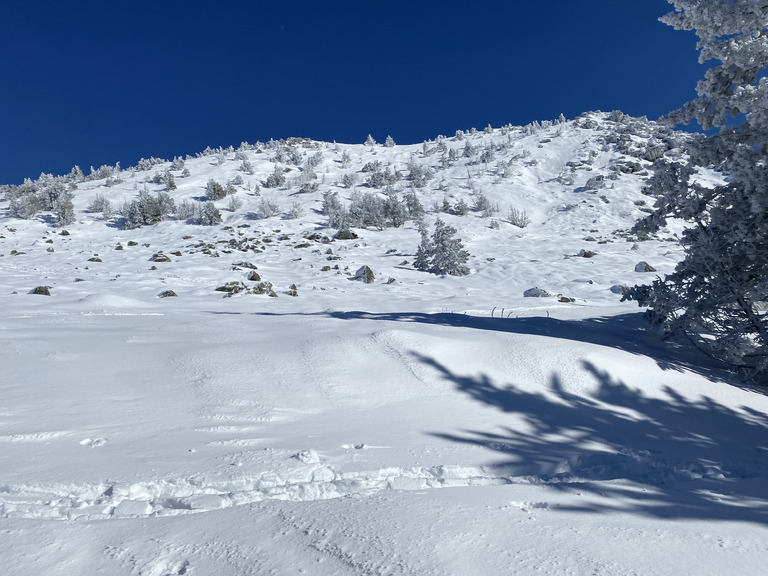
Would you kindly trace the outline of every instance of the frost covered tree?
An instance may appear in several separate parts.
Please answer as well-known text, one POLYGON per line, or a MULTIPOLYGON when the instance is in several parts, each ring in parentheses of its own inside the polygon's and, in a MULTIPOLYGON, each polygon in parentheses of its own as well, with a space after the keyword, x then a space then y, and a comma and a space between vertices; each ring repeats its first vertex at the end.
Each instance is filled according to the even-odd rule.
POLYGON ((385 216, 391 225, 391 226, 396 228, 404 225, 408 216, 408 211, 406 205, 397 196, 395 190, 388 186, 385 191, 386 197, 384 205, 385 216))
POLYGON ((218 210, 213 202, 209 201, 203 204, 199 204, 196 206, 194 219, 197 224, 211 226, 219 224, 222 222, 222 217, 220 211, 218 210))
POLYGON ((411 189, 404 195, 404 201, 410 218, 415 220, 423 217, 425 213, 424 208, 413 189, 411 189))
POLYGON ((445 274, 459 276, 469 274, 469 269, 465 264, 469 257, 469 253, 463 249, 462 243, 460 239, 454 237, 456 233, 456 229, 445 224, 442 220, 438 218, 435 224, 435 229, 432 236, 433 252, 431 260, 431 271, 437 274, 445 274))
POLYGON ((138 199, 132 201, 127 207, 124 212, 126 229, 134 229, 143 226, 149 226, 161 221, 169 214, 175 212, 175 204, 168 194, 164 192, 159 192, 156 197, 152 197, 146 189, 139 193, 138 199))
POLYGON ((425 224, 423 220, 420 220, 418 226, 421 237, 420 245, 418 246, 414 261, 414 267, 419 270, 424 271, 429 271, 431 267, 431 258, 433 251, 433 247, 425 224))
POLYGON ((227 192, 223 186, 219 183, 212 179, 209 179, 206 186, 206 194, 207 200, 212 202, 223 199, 227 196, 227 192))
POLYGON ((177 207, 176 216, 179 220, 187 220, 191 219, 195 217, 195 207, 192 203, 187 200, 182 200, 177 207))
POLYGON ((412 185, 416 188, 422 188, 427 185, 428 181, 432 179, 434 175, 428 167, 424 167, 412 162, 409 166, 409 178, 412 185))
POLYGON ((29 179, 25 179, 24 183, 19 186, 11 186, 6 189, 5 196, 9 203, 10 213, 14 218, 29 219, 34 217, 43 207, 40 199, 37 193, 37 186, 29 179))
POLYGON ((47 175, 41 175, 37 188, 38 188, 37 195, 40 201, 43 210, 55 210, 60 196, 67 191, 66 187, 59 181, 55 180, 47 175))
POLYGON ((328 218, 328 226, 334 228, 339 229, 348 225, 348 217, 346 211, 342 205, 337 192, 329 190, 323 193, 323 201, 322 208, 323 212, 328 218))
POLYGON ((171 214, 175 213, 176 209, 175 201, 173 200, 167 192, 161 191, 157 193, 156 198, 157 203, 160 210, 161 219, 164 219, 171 214))
POLYGON ((345 189, 349 189, 354 187, 356 183, 356 176, 352 173, 347 173, 342 176, 341 183, 345 189))
POLYGON ((101 213, 106 221, 112 217, 112 206, 110 201, 102 194, 97 194, 87 208, 87 211, 93 213, 101 213))
POLYGON ((53 209, 56 220, 58 226, 66 226, 71 224, 76 220, 73 201, 73 194, 68 190, 64 189, 57 195, 53 209))
POLYGON ((266 219, 279 215, 281 210, 278 204, 272 201, 262 197, 258 209, 258 213, 260 219, 266 219))
POLYGON ((284 185, 286 181, 286 178, 283 170, 276 164, 275 164, 273 172, 266 180, 265 185, 268 188, 278 188, 284 185))
POLYGON ((348 210, 349 226, 363 228, 371 226, 381 230, 385 230, 387 218, 385 202, 377 193, 368 193, 362 194, 358 192, 353 192, 350 198, 351 202, 348 210))
POLYGON ((635 286, 625 297, 649 308, 646 318, 662 327, 667 334, 684 333, 712 355, 756 374, 765 382, 768 371, 768 169, 768 3, 764 0, 668 0, 676 9, 661 20, 677 29, 696 31, 701 63, 716 59, 720 63, 710 68, 697 86, 698 97, 666 118, 672 125, 697 120, 705 130, 718 127, 721 131, 713 136, 697 138, 691 146, 689 164, 666 164, 657 160, 656 171, 647 191, 657 196, 656 212, 636 225, 636 231, 653 232, 664 226, 669 217, 681 218, 690 224, 681 239, 686 255, 672 274, 647 286, 635 286), (695 178, 697 167, 714 167, 725 175, 723 184, 710 187, 700 185, 695 178))
POLYGON ((416 254, 414 265, 417 269, 431 272, 437 274, 460 276, 469 274, 469 268, 465 265, 469 257, 469 253, 464 250, 461 240, 455 237, 456 229, 446 224, 438 217, 432 234, 430 238, 422 222, 419 226, 422 239, 416 254))

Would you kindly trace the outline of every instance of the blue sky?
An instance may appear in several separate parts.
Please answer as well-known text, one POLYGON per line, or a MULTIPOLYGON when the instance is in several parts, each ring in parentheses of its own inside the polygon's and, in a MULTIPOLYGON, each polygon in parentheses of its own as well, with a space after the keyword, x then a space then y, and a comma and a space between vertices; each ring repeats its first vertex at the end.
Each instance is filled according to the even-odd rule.
POLYGON ((587 110, 620 110, 654 119, 693 98, 702 67, 697 62, 694 34, 675 31, 656 20, 672 8, 665 0, 436 1, 312 0, 281 1, 229 0, 224 2, 117 0, 27 1, 3 3, 0 14, 0 183, 16 183, 44 172, 62 175, 78 164, 85 170, 105 164, 133 165, 142 157, 194 154, 206 148, 297 136, 329 141, 362 143, 370 132, 380 142, 390 135, 399 143, 414 143, 467 128, 516 124, 556 118, 561 112, 570 119, 587 110))

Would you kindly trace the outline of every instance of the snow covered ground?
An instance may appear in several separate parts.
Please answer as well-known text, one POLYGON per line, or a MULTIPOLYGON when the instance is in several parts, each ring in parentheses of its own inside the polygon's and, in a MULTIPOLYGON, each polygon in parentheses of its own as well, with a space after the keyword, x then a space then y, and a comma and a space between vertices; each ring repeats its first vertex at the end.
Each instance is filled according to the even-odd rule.
POLYGON ((617 286, 649 281, 653 274, 634 271, 641 260, 669 273, 680 256, 674 229, 647 241, 630 236, 631 225, 653 201, 640 192, 650 164, 642 155, 666 138, 668 155, 680 153, 656 127, 596 114, 563 124, 481 132, 441 141, 461 153, 468 141, 496 153, 491 165, 459 155, 450 166, 424 146, 293 144, 303 158, 323 153, 316 167, 318 191, 297 194, 299 166, 293 164, 285 187, 255 190, 273 170, 274 146, 241 150, 253 164, 254 174, 243 173, 230 150, 186 160, 189 177, 176 179, 175 201, 201 197, 209 177, 222 182, 243 176, 236 193, 244 205, 224 215, 220 226, 198 226, 173 219, 130 231, 85 210, 96 194, 130 201, 153 174, 171 164, 120 172, 121 183, 81 182, 74 194, 78 220, 61 232, 45 212, 30 220, 11 219, 0 199, 0 351, 0 554, 4 573, 16 575, 244 575, 249 574, 586 575, 761 574, 768 560, 768 398, 682 342, 662 342, 643 325, 639 309, 621 301, 617 286), (365 192, 363 165, 377 159, 406 173, 409 161, 431 167, 436 177, 417 191, 433 222, 432 204, 484 195, 501 207, 497 215, 440 215, 457 229, 471 255, 469 276, 443 277, 414 270, 410 264, 420 237, 414 224, 380 230, 356 229, 358 240, 334 240, 320 211, 323 191, 351 192, 336 185, 343 174, 354 173, 365 192), (235 281, 253 289, 249 265, 274 286, 277 298, 243 292, 228 297, 216 288, 235 281), (254 214, 265 197, 286 208, 294 201, 304 207, 302 217, 258 219, 254 214), (533 222, 523 229, 506 221, 510 205, 526 211, 533 222), (354 272, 367 264, 377 277, 371 285, 353 279, 354 272), (555 296, 533 299, 522 294, 536 286, 555 296), (50 286, 50 297, 28 293, 37 286, 50 286), (641 169, 626 173, 618 168, 632 161, 641 169), (586 182, 598 174, 606 177, 603 186, 586 182), (179 297, 157 298, 166 289, 179 297), (171 262, 152 259, 161 251, 171 262))

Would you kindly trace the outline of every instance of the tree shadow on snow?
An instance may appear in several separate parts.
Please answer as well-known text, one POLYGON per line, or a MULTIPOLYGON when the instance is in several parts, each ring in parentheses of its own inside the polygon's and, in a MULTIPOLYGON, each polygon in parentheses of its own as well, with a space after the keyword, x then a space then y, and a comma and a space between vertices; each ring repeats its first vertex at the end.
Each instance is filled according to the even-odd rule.
POLYGON ((734 376, 728 373, 725 365, 705 355, 686 340, 663 340, 642 320, 643 312, 576 320, 563 320, 547 317, 505 318, 491 318, 452 313, 373 313, 357 311, 330 311, 322 314, 337 319, 361 319, 383 321, 408 322, 466 328, 562 339, 608 347, 651 358, 664 370, 691 371, 716 381, 736 382, 734 376))
POLYGON ((667 387, 666 398, 649 398, 587 361, 582 368, 596 380, 597 391, 589 396, 573 394, 559 375, 553 373, 547 392, 526 392, 511 384, 497 385, 487 375, 469 376, 456 374, 436 360, 414 353, 420 362, 435 369, 460 392, 503 413, 517 416, 515 425, 497 433, 475 430, 431 434, 444 440, 478 446, 504 455, 491 466, 498 476, 525 477, 558 490, 591 495, 582 504, 557 509, 592 513, 625 512, 658 518, 743 521, 768 525, 768 414, 744 407, 737 411, 706 397, 696 401, 685 399, 667 387))

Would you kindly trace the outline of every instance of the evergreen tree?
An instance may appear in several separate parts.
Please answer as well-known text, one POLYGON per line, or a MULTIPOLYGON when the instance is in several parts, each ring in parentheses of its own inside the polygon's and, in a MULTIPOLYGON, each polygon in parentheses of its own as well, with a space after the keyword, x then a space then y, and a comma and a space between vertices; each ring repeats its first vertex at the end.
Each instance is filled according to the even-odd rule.
POLYGON ((56 197, 54 208, 54 212, 58 226, 66 226, 71 224, 76 220, 74 206, 72 201, 74 196, 69 190, 64 189, 56 197))
POLYGON ((227 193, 224 187, 219 183, 212 179, 207 182, 206 190, 206 194, 208 201, 214 202, 215 201, 220 200, 226 197, 227 193))
POLYGON ((176 212, 176 207, 175 202, 170 196, 167 192, 159 191, 156 196, 156 201, 160 211, 161 219, 165 219, 167 216, 176 212))
POLYGON ((414 267, 419 270, 424 271, 429 271, 431 267, 431 259, 433 252, 433 247, 429 237, 428 231, 423 220, 420 220, 418 225, 421 238, 420 246, 418 246, 414 261, 414 267))
POLYGON ((23 219, 32 219, 41 209, 41 205, 39 200, 35 194, 22 194, 22 195, 9 196, 9 203, 10 213, 13 217, 23 219))
POLYGON ((348 226, 347 219, 348 221, 347 214, 341 203, 337 192, 329 190, 323 193, 323 203, 322 208, 323 212, 328 218, 328 227, 339 229, 348 226))
POLYGON ((423 188, 434 176, 428 167, 424 167, 412 162, 409 166, 409 178, 412 185, 416 188, 423 188))
POLYGON ((647 318, 661 326, 667 334, 684 333, 712 355, 765 377, 768 370, 768 317, 765 311, 768 298, 768 96, 768 4, 761 0, 669 0, 676 10, 661 19, 678 29, 694 30, 699 37, 700 61, 719 60, 720 64, 709 69, 697 86, 698 97, 667 117, 671 124, 688 123, 695 118, 706 129, 721 127, 719 134, 697 138, 691 147, 689 165, 668 164, 662 159, 657 161, 655 175, 649 183, 648 192, 657 196, 656 213, 638 223, 635 231, 648 233, 658 230, 671 217, 681 218, 691 224, 681 237, 686 256, 673 273, 649 286, 635 286, 625 297, 649 308, 647 318), (706 188, 694 180, 696 166, 715 167, 726 175, 725 183, 706 188))
POLYGON ((356 182, 356 176, 352 173, 347 173, 342 176, 342 185, 347 189, 353 188, 356 182))
POLYGON ((405 195, 404 199, 407 209, 409 217, 414 220, 418 220, 424 216, 425 212, 424 208, 413 189, 410 189, 405 195))
POLYGON ((405 204, 398 198, 396 192, 390 186, 385 191, 386 197, 384 204, 385 215, 393 227, 397 228, 403 226, 405 223, 408 215, 408 211, 405 204))
POLYGON ((143 219, 139 203, 134 200, 128 206, 124 214, 125 220, 125 228, 130 230, 143 226, 143 219))
POLYGON ((209 201, 201 205, 199 203, 196 207, 195 220, 197 224, 210 226, 220 224, 222 221, 222 217, 220 212, 216 207, 214 203, 209 201))
POLYGON ((459 276, 465 275, 469 273, 469 269, 464 264, 468 261, 469 253, 464 250, 460 239, 454 238, 456 233, 456 229, 445 224, 442 220, 438 218, 435 224, 435 229, 432 236, 433 253, 431 260, 431 271, 437 274, 445 274, 459 276))
POLYGON ((420 270, 427 271, 437 274, 445 274, 459 276, 469 274, 469 268, 465 266, 470 254, 464 250, 460 239, 454 237, 456 233, 456 229, 446 224, 438 217, 433 233, 430 238, 422 220, 419 224, 419 229, 421 236, 421 242, 417 250, 413 266, 420 270))
POLYGON ((283 170, 276 164, 275 165, 273 172, 267 179, 264 185, 269 188, 278 188, 284 185, 286 181, 285 175, 283 170))
POLYGON ((348 212, 349 222, 349 226, 363 228, 372 226, 380 230, 386 229, 386 212, 384 200, 376 193, 369 193, 361 194, 357 192, 353 192, 351 196, 351 202, 348 212))
POLYGON ((41 178, 42 182, 38 189, 37 194, 43 210, 55 210, 56 208, 59 197, 67 191, 65 186, 61 182, 54 180, 41 178))
POLYGON ((86 178, 80 167, 76 165, 72 169, 69 174, 67 178, 70 182, 76 183, 81 182, 86 178))
POLYGON ((165 215, 174 210, 173 201, 167 194, 162 192, 158 194, 158 198, 152 197, 146 189, 139 193, 138 199, 131 202, 127 208, 124 215, 126 219, 125 225, 126 229, 132 229, 144 226, 152 225, 164 219, 165 215))

